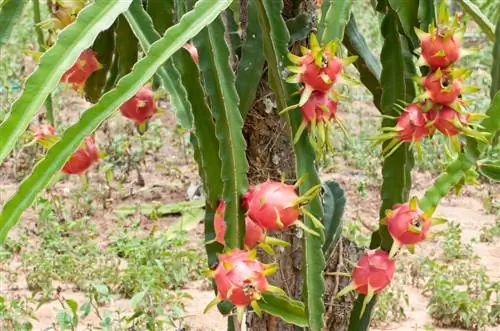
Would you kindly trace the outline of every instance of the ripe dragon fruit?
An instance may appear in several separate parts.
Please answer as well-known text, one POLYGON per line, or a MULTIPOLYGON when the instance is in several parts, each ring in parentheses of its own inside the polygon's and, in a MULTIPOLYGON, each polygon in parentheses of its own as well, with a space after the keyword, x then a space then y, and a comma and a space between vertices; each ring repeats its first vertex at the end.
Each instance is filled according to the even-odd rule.
POLYGON ((296 191, 296 186, 274 181, 267 181, 258 185, 243 197, 243 206, 247 207, 247 215, 265 230, 284 230, 292 225, 296 225, 313 234, 318 235, 312 230, 307 228, 299 219, 301 214, 306 214, 314 223, 316 227, 324 228, 323 226, 304 206, 318 194, 320 186, 313 187, 302 196, 299 197, 296 191))
POLYGON ((192 44, 194 43, 186 43, 183 47, 184 49, 188 51, 196 64, 198 64, 199 58, 198 52, 197 48, 192 44))
POLYGON ((300 107, 303 115, 303 120, 296 132, 294 139, 294 143, 297 143, 299 139, 306 127, 309 127, 309 135, 311 143, 320 151, 321 151, 325 145, 329 151, 332 147, 329 136, 329 132, 331 131, 330 121, 332 120, 336 121, 344 132, 345 134, 345 129, 342 123, 336 116, 337 102, 334 100, 335 96, 330 93, 326 93, 315 90, 305 104, 300 107))
POLYGON ((219 255, 219 263, 215 270, 207 272, 209 276, 213 277, 217 288, 217 297, 205 308, 205 312, 221 301, 226 300, 230 302, 236 306, 240 320, 246 306, 250 305, 256 313, 260 314, 260 309, 257 302, 261 299, 261 294, 268 291, 283 293, 282 290, 269 284, 265 276, 275 273, 277 268, 274 264, 268 265, 264 264, 257 260, 255 251, 245 251, 237 249, 227 251, 223 254, 219 255))
POLYGON ((142 125, 152 117, 156 111, 157 108, 155 99, 154 98, 153 92, 149 86, 143 86, 136 94, 136 95, 127 101, 120 107, 120 111, 122 115, 132 120, 138 125, 142 125))
POLYGON ((466 76, 454 77, 453 71, 444 69, 442 70, 438 68, 437 70, 427 75, 423 80, 423 85, 426 90, 426 96, 434 103, 445 105, 450 105, 456 102, 458 97, 462 92, 462 83, 466 76))
POLYGON ((71 86, 73 89, 81 94, 83 93, 83 89, 87 80, 93 72, 101 69, 102 65, 97 61, 96 54, 92 49, 88 49, 83 51, 76 62, 73 65, 73 66, 64 73, 60 81, 71 86))
POLYGON ((472 122, 485 116, 478 113, 461 113, 450 107, 446 106, 432 108, 432 110, 428 112, 429 116, 430 122, 436 129, 444 135, 455 140, 453 143, 460 144, 456 137, 459 134, 463 134, 486 143, 488 142, 489 133, 480 131, 475 127, 479 124, 472 122))
MULTIPOLYGON (((247 215, 245 218, 245 228, 244 245, 246 249, 251 249, 257 246, 259 246, 269 253, 275 254, 270 245, 276 245, 286 247, 291 246, 288 242, 267 236, 263 228, 256 223, 247 215)), ((225 240, 224 238, 227 227, 224 220, 225 204, 224 200, 220 200, 219 204, 216 210, 214 218, 215 241, 225 246, 225 240)))
POLYGON ((341 72, 343 68, 357 59, 357 57, 351 57, 344 59, 339 59, 335 54, 337 47, 337 42, 329 42, 324 48, 320 47, 317 37, 313 34, 310 35, 310 49, 303 47, 301 48, 302 56, 297 56, 289 52, 288 57, 295 66, 288 66, 287 69, 291 72, 295 74, 286 80, 290 83, 299 83, 303 84, 303 89, 301 93, 301 98, 299 102, 299 106, 304 105, 311 95, 313 91, 326 92, 330 90, 335 82, 338 81, 341 72))
POLYGON ((361 294, 365 295, 361 316, 363 315, 366 305, 370 302, 374 295, 379 293, 392 281, 395 271, 395 262, 390 258, 388 253, 379 249, 367 251, 359 260, 351 275, 352 280, 350 284, 340 291, 336 296, 339 297, 353 290, 354 290, 361 294))
POLYGON ((89 136, 85 138, 84 142, 70 158, 63 167, 62 171, 67 174, 75 174, 80 175, 86 172, 93 164, 99 160, 99 152, 96 143, 92 137, 89 136))
POLYGON ((382 222, 387 225, 389 233, 390 233, 394 241, 390 254, 392 258, 401 245, 407 245, 412 252, 413 250, 413 245, 425 239, 428 233, 432 223, 431 219, 420 210, 416 198, 414 198, 408 203, 395 205, 392 210, 386 211, 386 217, 382 222))
POLYGON ((381 129, 385 132, 372 138, 376 144, 378 143, 382 143, 387 140, 392 140, 382 149, 382 154, 386 157, 388 157, 394 153, 403 143, 407 142, 414 143, 419 149, 419 143, 423 138, 432 134, 433 132, 433 128, 429 123, 430 121, 427 112, 424 112, 424 105, 420 103, 412 103, 405 107, 402 113, 397 118, 396 127, 385 127, 381 129))
POLYGON ((441 33, 436 29, 431 33, 419 33, 419 36, 421 44, 421 51, 422 57, 428 66, 434 69, 447 67, 456 62, 460 57, 460 38, 452 32, 447 32, 441 33))

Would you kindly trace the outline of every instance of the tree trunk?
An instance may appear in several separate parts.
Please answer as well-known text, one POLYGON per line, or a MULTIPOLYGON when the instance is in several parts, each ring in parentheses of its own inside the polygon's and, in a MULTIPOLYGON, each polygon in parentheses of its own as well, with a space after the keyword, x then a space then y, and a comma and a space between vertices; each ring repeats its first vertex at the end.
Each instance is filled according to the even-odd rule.
MULTIPOLYGON (((249 178, 251 185, 269 179, 280 180, 282 175, 288 180, 294 180, 296 176, 294 155, 290 139, 290 130, 286 121, 280 118, 273 99, 271 91, 267 85, 267 80, 263 79, 256 99, 259 100, 250 111, 246 118, 244 132, 247 142, 247 157, 250 165, 249 178)), ((293 228, 280 233, 272 233, 272 235, 291 243, 291 247, 286 249, 275 248, 277 255, 260 254, 260 258, 267 263, 278 259, 279 268, 277 273, 269 278, 271 283, 282 288, 289 295, 301 301, 302 289, 302 239, 298 237, 298 233, 293 228)), ((351 281, 346 277, 328 276, 324 279, 326 283, 325 300, 326 310, 325 317, 326 329, 339 331, 346 330, 354 299, 352 295, 347 295, 341 298, 336 299, 334 295, 351 281)), ((326 264, 325 272, 350 272, 354 261, 358 259, 360 251, 355 245, 343 237, 328 258, 326 264)), ((253 314, 249 314, 247 318, 247 325, 249 330, 260 331, 266 330, 275 331, 291 331, 296 329, 293 325, 287 324, 273 316, 265 315, 262 319, 253 314)))

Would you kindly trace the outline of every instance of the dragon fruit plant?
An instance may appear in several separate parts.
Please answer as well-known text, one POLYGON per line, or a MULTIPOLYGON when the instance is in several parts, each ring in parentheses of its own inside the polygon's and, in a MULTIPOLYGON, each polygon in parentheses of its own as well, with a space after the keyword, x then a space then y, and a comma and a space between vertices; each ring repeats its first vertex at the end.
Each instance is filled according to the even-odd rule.
MULTIPOLYGON (((500 129, 499 57, 500 38, 481 13, 470 7, 463 7, 490 39, 496 39, 491 106, 484 112, 473 109, 466 95, 477 90, 467 84, 472 70, 460 67, 460 59, 467 55, 464 24, 458 17, 451 19, 443 0, 436 15, 432 0, 396 1, 372 1, 381 18, 380 30, 383 44, 380 56, 374 56, 357 26, 355 13, 351 11, 352 1, 216 0, 119 0, 48 0, 51 16, 41 22, 38 0, 33 1, 40 51, 39 64, 24 83, 23 89, 0 126, 0 163, 6 159, 47 100, 60 82, 69 85, 93 104, 58 137, 53 126, 41 126, 31 135, 48 150, 0 211, 0 245, 21 216, 59 171, 83 175, 99 160, 99 150, 92 136, 101 124, 118 112, 143 129, 157 108, 150 82, 163 88, 182 132, 189 134, 206 198, 204 224, 209 276, 213 278, 215 300, 207 308, 216 306, 236 329, 245 319, 249 329, 260 330, 270 325, 277 330, 290 329, 290 324, 313 331, 331 329, 368 330, 376 296, 390 285, 402 246, 411 251, 432 235, 431 228, 445 221, 434 214, 440 200, 452 190, 457 192, 465 183, 477 184, 478 174, 500 181, 498 160, 491 160, 486 154, 500 129), (382 167, 380 226, 372 235, 370 247, 355 264, 353 271, 343 275, 351 278, 351 284, 343 289, 325 285, 325 278, 334 274, 326 268, 336 265, 331 260, 341 234, 345 195, 339 184, 332 181, 321 182, 318 172, 321 160, 333 147, 331 123, 345 131, 340 120, 342 107, 348 107, 347 83, 356 68, 361 83, 369 90, 382 119, 381 133, 372 140, 381 145, 382 167), (425 153, 420 143, 439 134, 450 138, 449 161, 441 175, 418 199, 409 197, 414 153, 425 153), (324 304, 352 290, 357 297, 346 322, 324 304), (272 128, 283 128, 263 151, 255 148, 253 137, 261 137, 255 118, 272 128), (276 144, 296 161, 285 165, 274 160, 274 153, 267 153, 267 147, 276 144), (300 178, 294 186, 276 179, 286 166, 288 178, 300 178), (265 158, 266 166, 260 168, 259 158, 265 158)), ((4 1, 0 7, 0 18, 11 13, 22 13, 24 1, 4 1)), ((4 42, 18 20, 12 17, 1 30, 4 42)), ((45 109, 48 123, 55 125, 48 103, 45 109)))

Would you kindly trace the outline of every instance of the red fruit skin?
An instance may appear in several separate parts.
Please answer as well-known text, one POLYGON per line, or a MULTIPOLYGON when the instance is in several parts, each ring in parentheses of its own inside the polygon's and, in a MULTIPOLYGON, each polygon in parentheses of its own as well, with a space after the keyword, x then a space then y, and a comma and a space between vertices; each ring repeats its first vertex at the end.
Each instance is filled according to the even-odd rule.
POLYGON ((344 63, 338 58, 334 56, 330 59, 329 58, 328 64, 324 71, 328 76, 334 84, 338 79, 338 77, 342 70, 344 66, 344 63))
POLYGON ((88 49, 83 51, 76 62, 73 65, 73 66, 64 73, 61 79, 61 82, 71 85, 73 89, 77 91, 82 89, 86 82, 86 81, 91 74, 101 68, 101 64, 97 61, 96 53, 92 49, 88 49))
POLYGON ((36 141, 40 141, 47 137, 55 135, 56 131, 55 127, 49 124, 43 124, 39 127, 37 128, 34 134, 35 138, 36 141))
POLYGON ((156 110, 156 103, 154 99, 153 91, 147 86, 143 86, 136 94, 136 95, 127 101, 120 107, 120 111, 122 115, 130 119, 139 125, 142 124, 151 118, 154 114, 156 110))
MULTIPOLYGON (((245 219, 245 235, 244 240, 245 248, 249 249, 253 248, 265 240, 265 234, 264 230, 247 216, 245 219)), ((214 218, 214 228, 216 236, 215 241, 225 246, 225 232, 227 227, 224 220, 225 204, 224 200, 220 200, 219 204, 216 210, 214 218)))
POLYGON ((246 193, 243 194, 241 202, 242 206, 246 209, 250 208, 249 207, 249 204, 252 198, 255 191, 255 186, 250 184, 249 189, 246 193))
POLYGON ((389 258, 388 253, 379 249, 368 251, 360 258, 352 274, 352 282, 355 287, 357 292, 362 294, 367 295, 369 286, 373 289, 374 293, 379 293, 390 283, 393 278, 395 270, 395 262, 389 258))
POLYGON ((99 157, 99 152, 94 140, 92 137, 89 136, 84 139, 84 145, 79 148, 70 158, 63 167, 62 171, 67 174, 74 174, 79 175, 85 173, 94 163, 98 161, 99 157))
POLYGON ((196 64, 198 64, 199 58, 198 52, 196 47, 191 43, 187 43, 182 47, 185 49, 189 52, 193 59, 196 64))
POLYGON ((430 134, 430 132, 426 125, 427 120, 421 107, 417 104, 413 103, 413 104, 408 105, 405 109, 400 115, 397 120, 398 136, 400 140, 407 142, 415 141, 419 141, 426 136, 430 134))
POLYGON ((227 300, 237 306, 245 306, 249 304, 254 300, 258 300, 261 293, 266 291, 269 285, 265 276, 263 273, 265 268, 261 262, 251 257, 247 251, 236 249, 230 252, 219 256, 219 263, 216 269, 214 278, 218 291, 218 295, 221 300, 227 300))
POLYGON ((333 82, 326 83, 321 77, 321 74, 324 72, 322 68, 317 66, 314 62, 309 64, 303 65, 305 69, 301 76, 301 80, 306 86, 310 86, 314 90, 324 92, 328 91, 332 87, 333 82))
POLYGON ((453 36, 446 37, 426 35, 421 40, 421 48, 422 56, 426 62, 430 67, 434 69, 447 67, 455 62, 459 59, 460 55, 460 44, 457 38, 453 36), (444 56, 435 55, 439 52, 443 52, 444 56))
POLYGON ((426 237, 431 225, 431 220, 425 217, 421 210, 411 210, 408 203, 395 205, 391 215, 386 218, 386 223, 389 232, 395 241, 404 245, 412 245, 424 240, 426 237), (410 224, 422 229, 420 233, 411 232, 409 229, 410 224))
POLYGON ((467 124, 467 116, 460 114, 452 108, 446 106, 436 112, 437 114, 434 120, 434 125, 443 135, 448 136, 454 136, 460 133, 460 130, 452 122, 457 120, 463 124, 467 124))
POLYGON ((318 123, 319 121, 327 122, 331 119, 335 118, 336 114, 337 106, 337 102, 330 99, 326 93, 315 91, 307 101, 301 108, 303 115, 305 121, 309 123, 310 121, 314 120, 318 123), (321 107, 326 107, 327 111, 326 111, 321 107))
POLYGON ((424 80, 424 86, 428 93, 431 100, 435 103, 445 105, 449 105, 455 102, 460 94, 462 86, 462 82, 457 79, 449 81, 450 77, 449 78, 447 74, 443 74, 443 77, 438 77, 435 72, 428 74, 424 80), (447 83, 450 85, 446 86, 451 90, 445 92, 444 88, 443 83, 447 83))
POLYGON ((285 184, 280 182, 270 181, 266 181, 256 187, 249 204, 247 215, 265 230, 282 230, 287 228, 298 220, 300 214, 300 210, 294 203, 299 199, 294 186, 285 184), (278 221, 282 223, 280 225, 278 221))

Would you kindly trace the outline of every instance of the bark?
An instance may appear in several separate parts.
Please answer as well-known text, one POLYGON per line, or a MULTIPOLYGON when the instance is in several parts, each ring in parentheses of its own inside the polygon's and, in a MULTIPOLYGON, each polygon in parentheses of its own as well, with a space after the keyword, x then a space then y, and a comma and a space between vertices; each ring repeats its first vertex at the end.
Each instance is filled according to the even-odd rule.
MULTIPOLYGON (((247 156, 250 166, 249 177, 250 183, 255 184, 268 179, 280 180, 282 175, 288 180, 295 180, 295 164, 294 155, 290 139, 290 132, 287 122, 280 118, 273 99, 273 95, 264 78, 257 96, 257 101, 246 117, 244 132, 247 143, 247 156)), ((276 250, 277 255, 260 254, 260 258, 267 263, 278 260, 279 270, 275 275, 268 277, 271 283, 284 289, 287 294, 301 301, 302 289, 302 240, 294 229, 289 229, 281 233, 272 233, 273 236, 283 239, 291 243, 291 248, 276 250)), ((354 300, 352 294, 336 299, 335 294, 350 282, 349 278, 334 276, 326 276, 325 307, 326 305, 325 322, 328 330, 346 330, 354 300)), ((360 249, 343 237, 327 259, 325 272, 350 272, 353 265, 360 255, 360 249)), ((251 313, 247 316, 247 325, 249 330, 260 331, 266 330, 275 331, 291 331, 297 329, 292 325, 286 324, 276 317, 265 315, 262 319, 251 313)))

